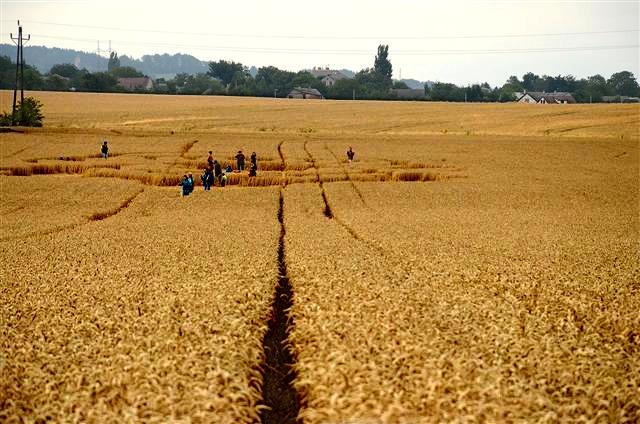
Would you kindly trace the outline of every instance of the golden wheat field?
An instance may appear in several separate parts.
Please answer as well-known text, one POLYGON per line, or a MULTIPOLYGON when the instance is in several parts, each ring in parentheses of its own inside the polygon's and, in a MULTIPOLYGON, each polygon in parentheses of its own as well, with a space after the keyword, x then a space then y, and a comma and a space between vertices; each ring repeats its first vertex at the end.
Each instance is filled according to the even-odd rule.
MULTIPOLYGON (((547 105, 334 101, 33 92, 44 104, 45 127, 0 134, 0 422, 162 422, 227 423, 636 422, 640 419, 640 107, 636 105, 547 105), (258 176, 230 173, 227 186, 205 191, 199 185, 185 198, 178 184, 184 172, 199 178, 210 150, 223 165, 234 164, 235 152, 258 153, 258 176), (107 140, 111 157, 100 158, 100 145, 107 140), (345 159, 349 145, 357 152, 353 164, 345 159)), ((10 107, 10 92, 0 92, 3 111, 10 107)))

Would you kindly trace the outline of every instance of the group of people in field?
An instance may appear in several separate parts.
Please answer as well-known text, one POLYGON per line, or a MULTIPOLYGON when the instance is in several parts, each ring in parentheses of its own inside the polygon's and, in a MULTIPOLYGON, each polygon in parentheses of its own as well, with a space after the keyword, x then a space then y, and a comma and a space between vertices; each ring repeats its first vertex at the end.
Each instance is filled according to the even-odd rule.
MULTIPOLYGON (((224 187, 227 183, 228 175, 234 172, 230 163, 224 170, 221 163, 214 159, 212 151, 208 151, 209 155, 207 159, 207 166, 203 171, 201 178, 204 191, 210 191, 211 187, 217 183, 220 187, 224 187)), ((182 192, 183 196, 187 196, 194 190, 195 182, 193 175, 189 173, 184 175, 180 183, 182 187, 182 192)), ((242 173, 245 169, 245 163, 246 157, 241 150, 235 156, 237 168, 235 172, 242 173)), ((257 176, 257 155, 254 151, 250 156, 249 177, 253 177, 257 176)))
MULTIPOLYGON (((223 171, 221 163, 214 159, 212 151, 208 151, 207 166, 200 177, 203 185, 204 191, 210 191, 211 187, 217 182, 220 187, 224 187, 227 182, 227 174, 234 172, 230 163, 223 171)), ((179 185, 182 186, 182 192, 183 196, 187 196, 193 192, 196 183, 192 173, 184 174, 179 185)), ((242 173, 245 169, 245 161, 246 157, 241 150, 235 156, 237 168, 235 172, 242 173)), ((257 176, 257 156, 254 151, 250 156, 249 177, 253 177, 257 176)), ((101 154, 102 158, 107 159, 109 154, 109 148, 106 140, 101 147, 101 154)), ((354 159, 355 153, 350 145, 346 153, 350 165, 354 159)))

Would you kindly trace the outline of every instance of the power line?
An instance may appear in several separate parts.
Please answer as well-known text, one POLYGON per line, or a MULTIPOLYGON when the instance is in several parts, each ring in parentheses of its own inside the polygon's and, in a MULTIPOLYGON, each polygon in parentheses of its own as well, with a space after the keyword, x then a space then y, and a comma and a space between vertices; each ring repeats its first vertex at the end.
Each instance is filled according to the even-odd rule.
POLYGON ((17 92, 19 86, 21 95, 21 107, 24 107, 24 56, 23 49, 24 41, 29 42, 31 35, 28 35, 26 39, 23 36, 22 26, 18 20, 18 36, 15 38, 11 32, 10 37, 17 47, 16 70, 16 74, 13 94, 12 117, 12 125, 16 125, 17 92))
MULTIPOLYGON (((538 47, 495 49, 437 49, 415 50, 393 50, 394 56, 417 56, 440 55, 463 55, 496 54, 536 53, 559 52, 599 51, 604 50, 635 49, 639 48, 640 44, 622 45, 579 46, 567 47, 538 47)), ((204 51, 218 51, 248 53, 298 54, 327 54, 350 55, 371 55, 371 50, 304 49, 290 48, 261 48, 255 47, 221 46, 165 43, 126 41, 111 40, 120 45, 139 46, 162 47, 168 47, 199 50, 204 51)), ((42 39, 47 39, 71 41, 79 41, 89 43, 95 43, 95 39, 53 36, 41 34, 33 34, 42 39)))
POLYGON ((321 35, 275 35, 253 34, 223 33, 216 33, 162 30, 99 26, 55 22, 35 21, 27 21, 31 24, 57 26, 79 28, 142 33, 157 33, 177 35, 190 35, 220 37, 249 38, 298 39, 354 40, 423 40, 446 39, 486 39, 509 38, 546 37, 555 37, 612 34, 640 32, 640 29, 629 29, 594 31, 568 32, 534 33, 530 34, 505 34, 487 35, 483 34, 467 35, 436 35, 414 36, 343 36, 321 35))

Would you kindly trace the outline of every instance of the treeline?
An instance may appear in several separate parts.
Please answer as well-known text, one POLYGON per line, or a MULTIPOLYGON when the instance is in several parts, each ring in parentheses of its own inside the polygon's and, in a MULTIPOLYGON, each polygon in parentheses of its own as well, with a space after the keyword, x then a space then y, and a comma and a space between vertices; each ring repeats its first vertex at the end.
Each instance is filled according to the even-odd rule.
MULTIPOLYGON (((388 58, 388 45, 380 45, 372 67, 361 70, 352 78, 338 79, 333 86, 325 86, 320 79, 307 71, 291 72, 271 66, 262 67, 253 72, 241 63, 222 60, 209 63, 209 71, 193 74, 179 73, 172 79, 155 79, 152 90, 141 89, 137 91, 167 94, 197 94, 274 97, 286 97, 294 87, 316 88, 326 99, 366 99, 391 100, 400 98, 397 89, 407 89, 406 83, 392 80, 392 65, 388 58)), ((530 72, 520 77, 512 76, 500 87, 492 87, 487 83, 459 86, 449 83, 435 83, 411 94, 418 100, 485 102, 507 102, 516 100, 516 94, 526 91, 571 92, 578 103, 601 102, 604 96, 640 96, 640 88, 634 75, 626 70, 612 74, 608 79, 600 75, 594 75, 587 78, 577 79, 570 75, 540 76, 530 72)), ((27 90, 125 92, 124 88, 118 85, 118 77, 143 77, 142 73, 130 66, 122 66, 116 53, 111 53, 106 72, 90 72, 70 64, 55 65, 45 75, 29 65, 25 67, 25 86, 27 90)), ((3 56, 0 60, 0 88, 9 89, 13 87, 15 68, 9 57, 3 56)))
POLYGON ((524 91, 551 92, 555 91, 572 93, 577 102, 601 102, 603 96, 623 96, 640 97, 640 87, 633 73, 626 71, 622 71, 613 74, 607 79, 601 75, 597 74, 586 78, 577 79, 571 75, 564 76, 560 75, 555 77, 546 75, 540 76, 530 72, 523 75, 522 80, 515 76, 511 76, 503 86, 502 90, 506 92, 520 92, 524 91))
POLYGON ((477 102, 504 102, 516 100, 516 93, 531 92, 570 92, 578 103, 601 102, 604 96, 623 96, 640 97, 640 88, 634 74, 628 71, 622 71, 613 74, 608 80, 598 74, 587 78, 577 79, 570 75, 565 76, 559 75, 555 77, 546 75, 540 76, 530 72, 525 74, 520 80, 517 76, 511 76, 502 87, 491 88, 488 83, 478 84, 462 87, 447 83, 435 83, 427 92, 427 98, 436 101, 451 101, 458 102, 462 101, 477 102))
MULTIPOLYGON (((49 72, 43 75, 36 68, 25 64, 24 73, 24 85, 27 90, 66 91, 113 92, 121 92, 125 91, 123 87, 118 86, 118 78, 131 77, 144 77, 142 73, 131 67, 120 67, 117 56, 113 54, 109 60, 108 72, 91 72, 86 69, 78 69, 74 64, 64 64, 54 65, 49 72)), ((13 89, 16 73, 16 64, 8 57, 0 55, 0 89, 13 89)))

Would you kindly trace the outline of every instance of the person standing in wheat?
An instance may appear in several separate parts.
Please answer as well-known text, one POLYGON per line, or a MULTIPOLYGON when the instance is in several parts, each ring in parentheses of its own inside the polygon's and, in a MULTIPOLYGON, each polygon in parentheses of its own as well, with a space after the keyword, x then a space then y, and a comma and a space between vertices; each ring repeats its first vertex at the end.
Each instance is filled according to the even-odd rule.
POLYGON ((235 157, 237 161, 237 168, 239 172, 242 172, 244 170, 245 166, 245 155, 241 152, 243 151, 238 151, 238 153, 235 157))
POLYGON ((351 146, 350 146, 346 153, 347 153, 347 156, 349 164, 351 164, 354 159, 355 156, 355 152, 353 151, 351 146))
POLYGON ((223 173, 222 170, 221 164, 216 160, 214 160, 213 163, 213 175, 220 185, 221 183, 221 178, 223 173))
POLYGON ((190 181, 187 175, 188 174, 184 174, 182 179, 179 185, 182 186, 182 195, 187 197, 190 193, 190 181))
POLYGON ((104 141, 101 147, 101 152, 102 158, 107 159, 108 157, 108 153, 109 147, 108 149, 107 141, 104 141))

